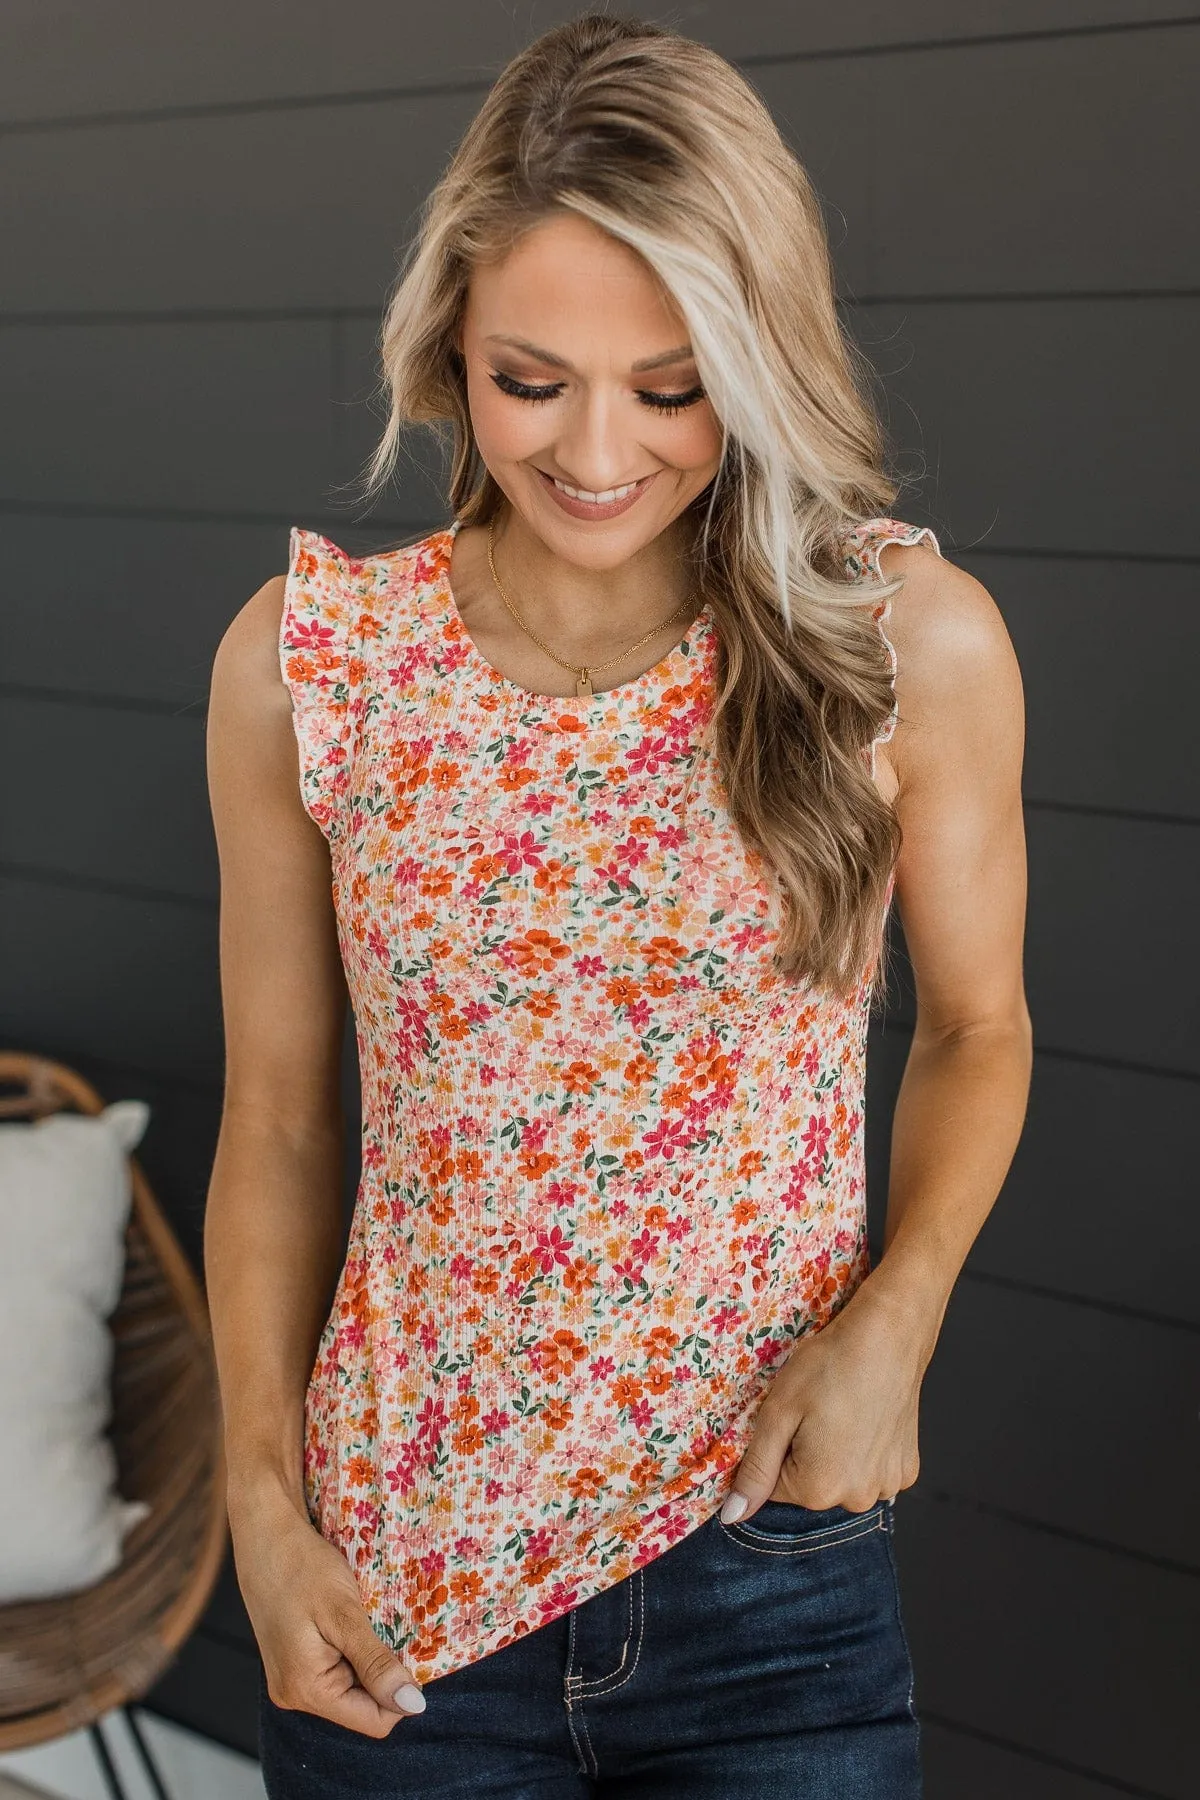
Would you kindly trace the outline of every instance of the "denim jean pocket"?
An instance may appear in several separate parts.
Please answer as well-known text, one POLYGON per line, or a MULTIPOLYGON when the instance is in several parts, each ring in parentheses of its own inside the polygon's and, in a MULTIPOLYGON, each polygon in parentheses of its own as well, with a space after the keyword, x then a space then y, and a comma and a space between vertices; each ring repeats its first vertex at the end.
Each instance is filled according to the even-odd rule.
POLYGON ((857 1513, 839 1505, 824 1509, 810 1509, 794 1503, 768 1500, 748 1520, 727 1524, 717 1520, 724 1534, 746 1548, 768 1554, 800 1555, 832 1548, 872 1531, 889 1529, 888 1503, 882 1500, 865 1512, 857 1513))

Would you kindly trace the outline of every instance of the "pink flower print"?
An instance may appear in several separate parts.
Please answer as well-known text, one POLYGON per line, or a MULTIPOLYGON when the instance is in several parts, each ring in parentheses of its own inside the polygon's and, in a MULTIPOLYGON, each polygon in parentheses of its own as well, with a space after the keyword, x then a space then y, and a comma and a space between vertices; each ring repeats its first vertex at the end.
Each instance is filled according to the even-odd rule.
POLYGON ((292 622, 285 647, 296 649, 333 649, 338 635, 333 626, 320 624, 315 620, 302 621, 297 619, 292 622))
POLYGON ((544 1273, 549 1273, 556 1265, 563 1266, 569 1265, 573 1248, 570 1241, 565 1236, 560 1226, 556 1225, 551 1230, 538 1232, 536 1241, 537 1253, 544 1273))
POLYGON ((608 965, 604 959, 597 955, 583 955, 576 958, 573 965, 574 970, 581 978, 601 979, 609 973, 608 965))
POLYGON ((530 789, 522 797, 520 805, 522 811, 534 817, 550 817, 556 812, 558 805, 557 799, 552 793, 542 790, 530 789))
POLYGON ((645 736, 627 756, 626 760, 630 770, 640 774, 655 775, 671 767, 677 753, 666 737, 661 735, 656 737, 645 736))
POLYGON ((685 1125, 678 1119, 665 1118, 641 1140, 642 1147, 648 1156, 661 1156, 670 1163, 677 1153, 684 1152, 688 1148, 689 1138, 685 1125))
POLYGON ((550 1554, 553 1540, 549 1529, 544 1526, 530 1533, 525 1545, 525 1554, 533 1559, 540 1560, 550 1554))
POLYGON ((417 1436, 428 1439, 432 1444, 440 1444, 448 1418, 448 1412, 444 1402, 437 1400, 432 1396, 427 1396, 423 1402, 414 1422, 417 1436))
POLYGON ((824 1157, 825 1151, 832 1134, 832 1129, 825 1115, 821 1114, 812 1116, 802 1136, 810 1156, 814 1158, 819 1168, 824 1157))
POLYGON ((578 1587, 560 1581, 543 1595, 538 1610, 540 1615, 548 1621, 555 1619, 575 1606, 579 1595, 578 1587))
POLYGON ((532 831, 526 831, 519 837, 513 834, 506 834, 493 852, 504 864, 509 875, 515 875, 524 867, 538 867, 543 859, 543 848, 532 831))

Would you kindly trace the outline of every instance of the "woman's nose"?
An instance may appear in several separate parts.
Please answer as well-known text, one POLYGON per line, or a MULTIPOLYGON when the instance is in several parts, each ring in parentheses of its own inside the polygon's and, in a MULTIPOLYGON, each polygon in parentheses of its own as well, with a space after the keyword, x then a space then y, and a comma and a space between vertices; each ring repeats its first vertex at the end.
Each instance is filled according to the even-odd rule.
POLYGON ((580 398, 564 421, 554 447, 557 465, 569 482, 587 492, 602 492, 639 478, 649 472, 635 440, 630 437, 627 424, 622 420, 620 405, 598 392, 580 398))

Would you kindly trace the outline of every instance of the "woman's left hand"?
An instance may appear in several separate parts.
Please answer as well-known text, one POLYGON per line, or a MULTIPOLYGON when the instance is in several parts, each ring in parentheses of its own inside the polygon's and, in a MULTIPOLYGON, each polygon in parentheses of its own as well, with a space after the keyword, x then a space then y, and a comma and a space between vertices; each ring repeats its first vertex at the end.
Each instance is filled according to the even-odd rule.
POLYGON ((776 1376, 759 1409, 754 1429, 721 1512, 723 1520, 746 1519, 768 1498, 819 1510, 839 1505, 861 1513, 915 1483, 919 1471, 918 1408, 921 1383, 937 1334, 926 1319, 917 1320, 881 1285, 872 1290, 869 1276, 824 1328, 799 1340, 776 1376))

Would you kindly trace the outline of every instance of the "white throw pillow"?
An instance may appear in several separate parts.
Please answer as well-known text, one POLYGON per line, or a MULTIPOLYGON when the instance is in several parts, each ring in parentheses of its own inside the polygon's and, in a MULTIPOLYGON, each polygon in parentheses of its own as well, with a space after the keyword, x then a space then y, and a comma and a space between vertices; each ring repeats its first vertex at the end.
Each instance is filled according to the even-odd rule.
POLYGON ((106 1431, 111 1417, 112 1340, 107 1321, 120 1295, 124 1264, 124 1235, 132 1200, 128 1155, 144 1134, 150 1109, 140 1100, 116 1101, 94 1118, 65 1112, 36 1121, 0 1124, 0 1556, 0 1604, 73 1592, 91 1585, 119 1565, 125 1535, 150 1509, 145 1503, 123 1501, 116 1490, 116 1457, 106 1431))

